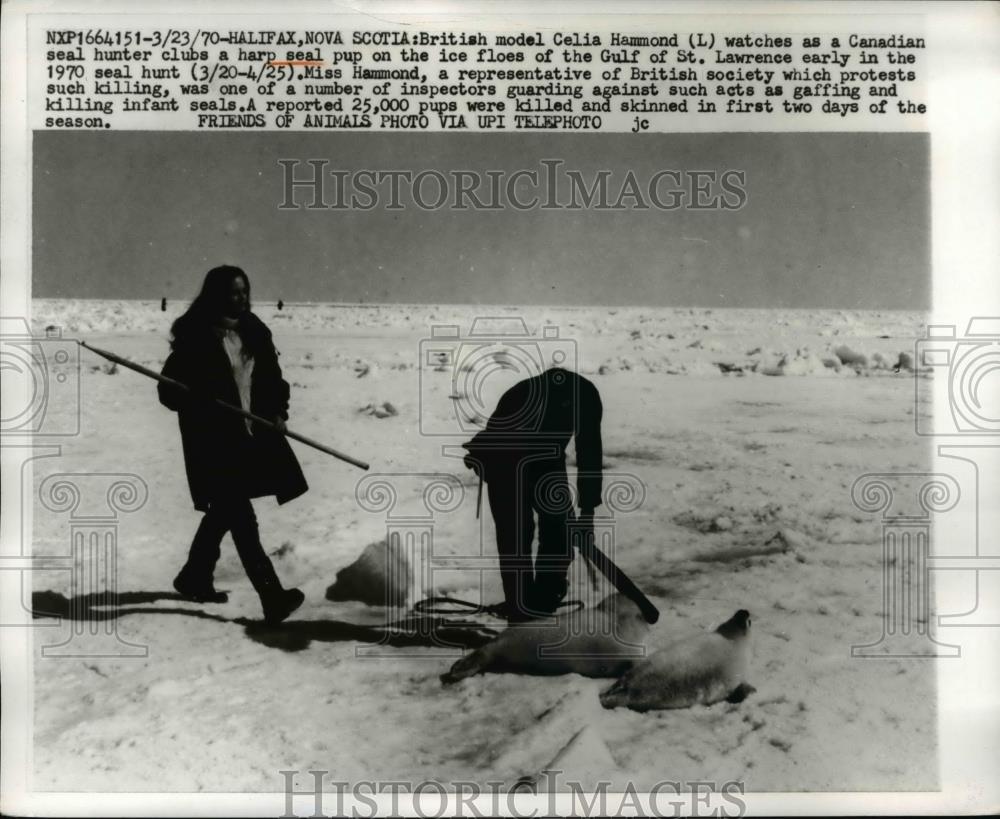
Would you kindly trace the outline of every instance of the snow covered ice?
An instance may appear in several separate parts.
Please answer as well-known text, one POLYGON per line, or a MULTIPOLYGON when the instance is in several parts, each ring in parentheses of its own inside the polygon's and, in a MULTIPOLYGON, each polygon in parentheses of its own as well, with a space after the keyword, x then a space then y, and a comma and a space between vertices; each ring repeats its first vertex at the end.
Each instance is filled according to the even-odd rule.
MULTIPOLYGON (((361 508, 355 493, 363 472, 295 443, 311 490, 287 506, 257 500, 262 538, 282 578, 306 592, 306 603, 283 627, 263 627, 257 601, 227 537, 215 582, 231 596, 223 606, 181 602, 169 590, 197 524, 184 477, 175 417, 157 404, 153 382, 81 351, 81 434, 64 442, 60 459, 35 461, 35 488, 51 472, 134 472, 149 486, 149 500, 118 522, 118 635, 148 649, 148 657, 36 659, 34 666, 34 786, 41 791, 275 791, 283 786, 278 770, 328 769, 341 779, 515 781, 572 752, 578 769, 647 786, 658 781, 742 780, 749 790, 925 790, 937 782, 934 664, 911 659, 852 660, 850 645, 875 641, 882 632, 880 523, 851 505, 850 486, 865 471, 925 470, 929 452, 913 432, 914 396, 914 341, 922 335, 922 314, 893 311, 495 308, 424 305, 349 306, 258 303, 254 308, 272 329, 292 396, 290 428, 368 461, 374 473, 455 475, 462 501, 434 518, 433 549, 438 557, 479 555, 496 567, 490 515, 475 518, 475 477, 441 450, 444 438, 421 434, 421 422, 454 423, 457 397, 448 368, 421 367, 420 344, 437 324, 468 326, 476 315, 522 316, 535 339, 546 324, 576 344, 576 368, 599 386, 604 404, 605 468, 639 476, 647 492, 642 507, 617 521, 613 557, 662 611, 647 640, 650 649, 714 627, 744 607, 754 614, 754 651, 748 681, 758 690, 742 703, 645 713, 602 709, 597 696, 609 681, 569 676, 480 675, 445 688, 438 679, 462 653, 430 647, 386 648, 358 657, 369 627, 385 621, 382 608, 325 596, 338 573, 386 535, 386 517, 361 508)), ((169 325, 181 304, 160 313, 158 302, 35 300, 34 331, 50 326, 158 370, 166 356, 169 325)), ((34 553, 67 553, 68 518, 35 505, 34 553)), ((413 591, 479 599, 480 575, 460 565, 413 591)), ((35 573, 35 609, 50 612, 71 594, 68 572, 35 573)), ((418 515, 424 509, 420 482, 401 483, 393 515, 418 515)), ((501 365, 481 400, 497 396, 519 376, 501 365)), ((36 647, 65 640, 65 626, 32 629, 36 647)), ((482 573, 484 602, 502 599, 498 573, 482 573)), ((580 596, 590 581, 578 558, 571 569, 571 596, 580 596)))

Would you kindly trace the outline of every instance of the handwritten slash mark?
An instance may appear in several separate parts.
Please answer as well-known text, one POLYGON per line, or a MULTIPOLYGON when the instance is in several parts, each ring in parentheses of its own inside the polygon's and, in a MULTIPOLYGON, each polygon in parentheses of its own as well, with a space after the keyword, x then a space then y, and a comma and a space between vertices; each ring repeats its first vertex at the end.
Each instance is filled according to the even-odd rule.
POLYGON ((272 60, 268 62, 268 66, 293 66, 316 67, 324 65, 324 61, 298 60, 272 60))

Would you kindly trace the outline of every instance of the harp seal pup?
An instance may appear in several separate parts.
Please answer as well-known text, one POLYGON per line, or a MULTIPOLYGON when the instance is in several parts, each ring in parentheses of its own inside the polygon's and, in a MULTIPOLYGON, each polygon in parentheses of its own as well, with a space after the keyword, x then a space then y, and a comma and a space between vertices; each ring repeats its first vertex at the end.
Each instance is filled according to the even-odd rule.
POLYGON ((511 625, 490 642, 459 660, 440 679, 446 685, 474 675, 487 672, 514 673, 533 675, 558 675, 576 673, 589 677, 616 677, 645 655, 644 643, 649 627, 637 606, 624 595, 616 593, 604 599, 596 607, 576 610, 556 617, 554 621, 531 621, 511 625))
POLYGON ((745 682, 750 656, 750 613, 742 608, 712 633, 690 637, 673 642, 627 670, 617 682, 600 694, 601 703, 606 708, 627 707, 636 711, 685 708, 698 704, 709 705, 720 701, 739 702, 755 690, 745 682))
POLYGON ((400 544, 394 541, 381 540, 368 545, 354 562, 338 571, 334 583, 326 589, 326 599, 333 601, 357 600, 373 606, 403 607, 411 595, 413 582, 412 577, 413 573, 408 557, 400 544))

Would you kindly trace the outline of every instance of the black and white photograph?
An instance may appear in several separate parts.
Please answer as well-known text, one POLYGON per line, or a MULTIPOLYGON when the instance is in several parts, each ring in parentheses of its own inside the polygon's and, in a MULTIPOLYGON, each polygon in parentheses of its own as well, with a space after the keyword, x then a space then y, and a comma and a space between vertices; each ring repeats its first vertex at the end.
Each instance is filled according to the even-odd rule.
MULTIPOLYGON (((943 328, 936 314, 939 161, 930 129, 747 129, 649 127, 638 107, 621 130, 586 132, 587 106, 558 79, 517 110, 580 119, 553 130, 376 129, 298 107, 298 128, 255 130, 247 120, 218 128, 36 127, 28 133, 24 235, 30 313, 3 309, 4 450, 4 497, 4 623, 31 662, 3 683, 26 687, 30 750, 21 776, 32 794, 158 794, 170 804, 170 794, 270 794, 265 814, 305 815, 400 809, 398 799, 479 799, 485 816, 511 812, 514 796, 567 798, 550 812, 687 814, 710 802, 718 815, 746 814, 750 794, 891 793, 903 799, 948 791, 942 723, 951 709, 940 671, 967 661, 963 632, 995 648, 996 555, 989 553, 997 398, 995 348, 1000 322, 989 295, 943 328)), ((845 104, 835 84, 796 80, 815 106, 845 104)), ((309 72, 315 55, 275 49, 266 64, 309 72)), ((884 53, 918 53, 924 46, 901 30, 884 53)), ((566 49, 600 51, 577 35, 566 49)), ((136 72, 115 92, 133 95, 136 72)))

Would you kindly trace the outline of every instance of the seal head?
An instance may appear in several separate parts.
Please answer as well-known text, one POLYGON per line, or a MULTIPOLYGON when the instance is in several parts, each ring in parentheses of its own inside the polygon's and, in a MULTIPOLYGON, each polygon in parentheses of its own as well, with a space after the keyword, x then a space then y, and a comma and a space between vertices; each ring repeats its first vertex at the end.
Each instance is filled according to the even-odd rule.
POLYGON ((750 613, 742 609, 713 631, 679 639, 634 665, 623 674, 618 681, 600 695, 601 704, 606 708, 626 707, 638 711, 691 707, 695 705, 710 705, 720 701, 740 702, 754 690, 745 680, 749 661, 750 647, 749 633, 750 613))
POLYGON ((730 640, 734 640, 748 635, 751 623, 750 613, 745 609, 740 609, 728 620, 716 629, 717 633, 730 640))

